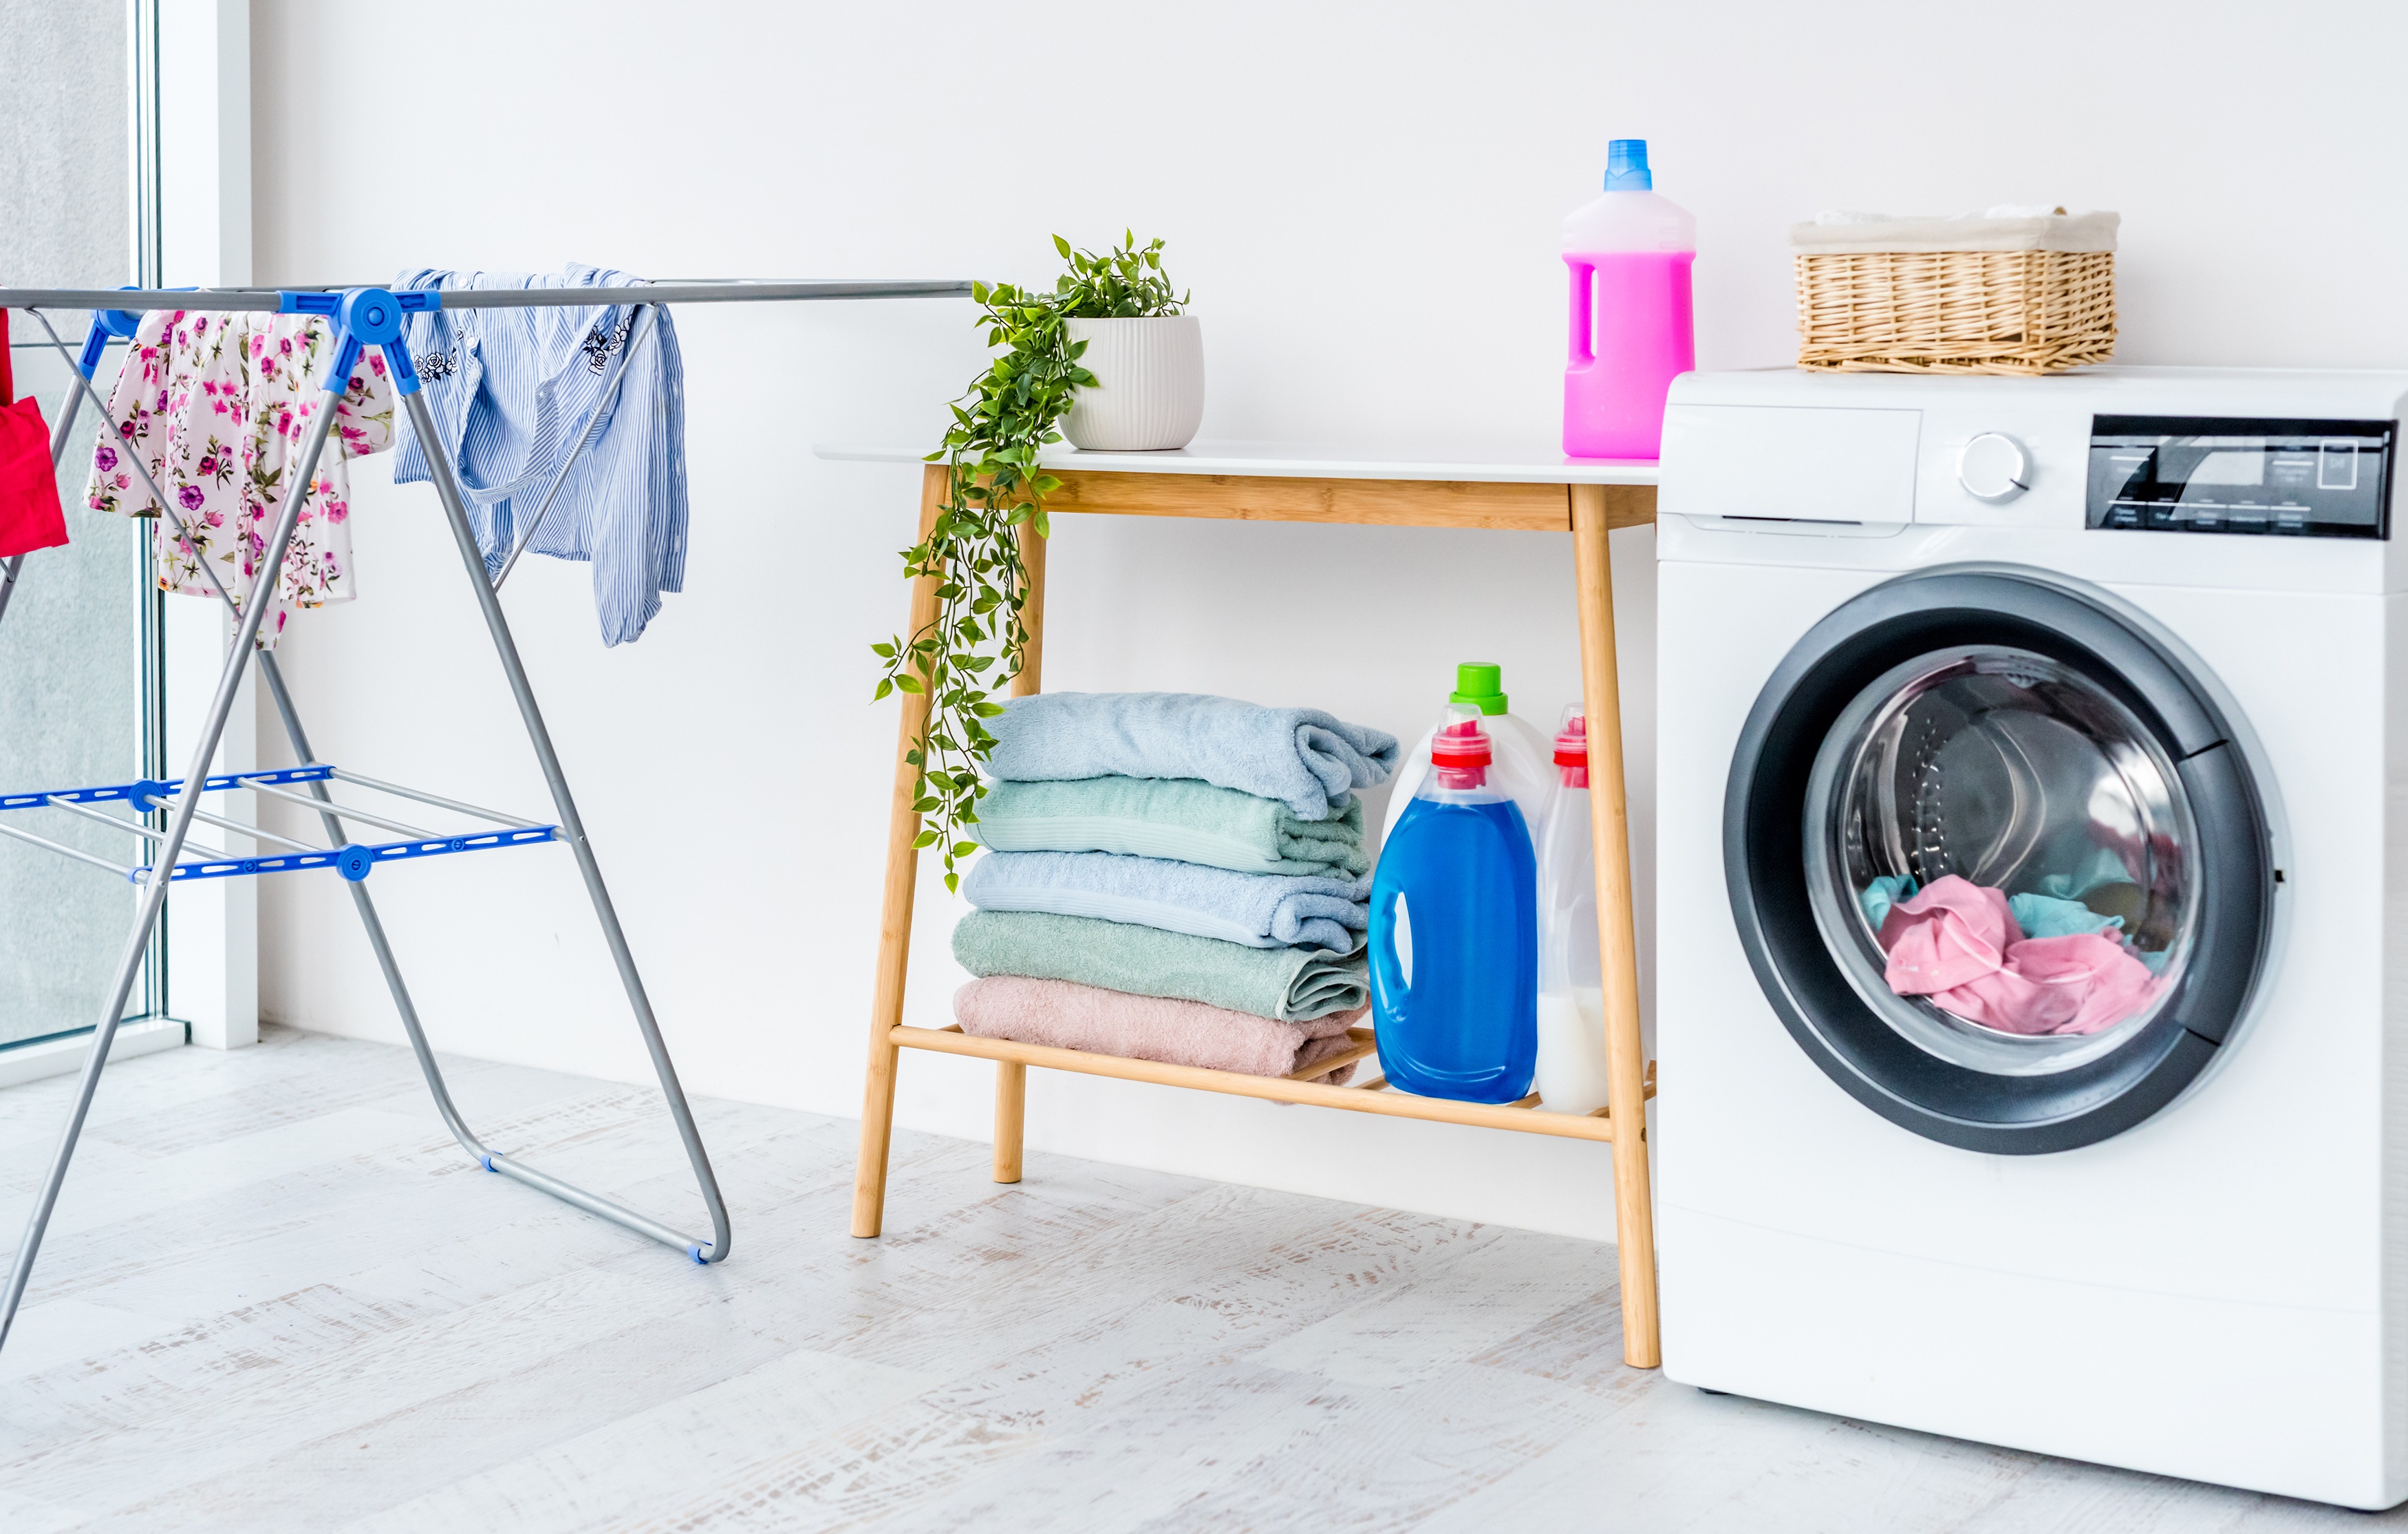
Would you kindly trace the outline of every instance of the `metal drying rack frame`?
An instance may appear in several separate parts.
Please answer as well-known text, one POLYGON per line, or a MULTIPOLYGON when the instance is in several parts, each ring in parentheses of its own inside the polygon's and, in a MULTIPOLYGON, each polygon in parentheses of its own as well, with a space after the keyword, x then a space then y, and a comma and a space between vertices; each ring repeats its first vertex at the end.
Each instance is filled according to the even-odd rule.
MULTIPOLYGON (((342 875, 439 1114, 463 1147, 482 1166, 711 1265, 730 1253, 730 1221, 706 1152, 498 600, 498 590, 540 527, 568 474, 617 399, 629 360, 650 337, 656 307, 666 304, 969 296, 969 281, 705 281, 549 289, 390 291, 375 286, 125 290, 0 288, 0 307, 33 313, 74 374, 75 385, 50 439, 54 469, 64 459, 83 401, 109 419, 91 379, 110 338, 131 338, 149 311, 191 310, 323 315, 335 330, 335 350, 296 479, 269 537, 257 578, 238 601, 206 560, 199 565, 237 626, 185 778, 0 796, 0 813, 40 809, 98 821, 154 845, 148 865, 119 865, 0 821, 0 834, 102 868, 140 887, 139 910, 99 1018, 70 1112, 0 1297, 0 1344, 5 1346, 126 1003, 172 882, 330 867, 342 875), (209 769, 273 592, 351 371, 368 346, 379 348, 411 426, 423 442, 440 440, 402 335, 407 315, 441 309, 616 307, 637 309, 591 417, 500 572, 490 577, 451 463, 440 452, 426 454, 438 498, 555 807, 552 822, 509 815, 350 772, 318 759, 271 651, 255 655, 300 768, 211 775, 209 769), (482 851, 557 839, 570 845, 711 1221, 710 1240, 696 1238, 485 1147, 455 1109, 364 881, 380 861, 482 851), (305 803, 317 810, 326 844, 308 843, 201 810, 203 794, 242 790, 305 803), (432 832, 331 800, 328 782, 340 781, 483 823, 466 831, 432 832), (194 820, 291 851, 257 857, 200 847, 188 838, 194 820), (67 351, 43 309, 93 311, 80 356, 67 351), (118 802, 169 815, 165 831, 92 807, 118 802), (399 833, 402 839, 361 844, 348 839, 345 819, 399 833)), ((137 454, 125 456, 181 538, 185 521, 137 454)), ((0 562, 0 618, 4 618, 27 555, 0 562)))

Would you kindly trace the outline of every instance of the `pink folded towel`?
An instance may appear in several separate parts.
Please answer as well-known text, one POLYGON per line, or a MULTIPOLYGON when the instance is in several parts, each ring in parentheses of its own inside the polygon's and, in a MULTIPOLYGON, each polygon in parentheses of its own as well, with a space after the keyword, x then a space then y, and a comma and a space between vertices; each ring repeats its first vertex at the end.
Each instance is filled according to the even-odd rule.
MULTIPOLYGON (((1070 982, 1000 975, 969 982, 954 996, 954 1014, 966 1034, 1260 1076, 1285 1077, 1348 1048, 1347 1028, 1362 1024, 1369 1007, 1293 1024, 1192 1001, 1126 994, 1070 982)), ((1353 1076, 1355 1063, 1348 1062, 1324 1077, 1331 1084, 1344 1085, 1353 1076)))

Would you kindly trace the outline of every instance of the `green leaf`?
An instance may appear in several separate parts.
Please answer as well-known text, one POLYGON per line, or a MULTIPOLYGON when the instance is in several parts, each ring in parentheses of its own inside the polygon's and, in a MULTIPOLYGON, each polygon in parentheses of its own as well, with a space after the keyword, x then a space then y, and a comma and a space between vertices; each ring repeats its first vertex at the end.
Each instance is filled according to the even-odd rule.
POLYGON ((894 681, 890 679, 882 679, 877 685, 873 696, 873 703, 883 700, 895 691, 894 681))
POLYGON ((1019 557, 1018 528, 1051 534, 1044 502, 1063 482, 1037 466, 1039 451, 1063 440, 1056 427, 1080 390, 1097 381, 1079 362, 1087 346, 1067 335, 1067 318, 1175 314, 1182 303, 1161 272, 1162 238, 1140 248, 1125 226, 1121 240, 1100 253, 1074 249, 1064 236, 1051 237, 1064 267, 1048 289, 974 281, 972 327, 992 352, 982 370, 947 408, 952 422, 927 462, 946 465, 945 497, 924 542, 900 553, 907 580, 933 581, 939 610, 908 638, 871 647, 885 666, 876 697, 902 691, 929 700, 921 733, 904 757, 919 773, 913 801, 930 823, 915 846, 941 848, 949 888, 958 888, 954 860, 977 849, 961 832, 977 821, 975 805, 987 790, 981 775, 996 739, 982 722, 1002 712, 986 689, 1025 667, 1031 635, 1023 614, 1026 577, 1019 557))
POLYGON ((937 843, 939 839, 939 833, 933 829, 924 831, 917 837, 912 844, 914 850, 923 850, 937 843))

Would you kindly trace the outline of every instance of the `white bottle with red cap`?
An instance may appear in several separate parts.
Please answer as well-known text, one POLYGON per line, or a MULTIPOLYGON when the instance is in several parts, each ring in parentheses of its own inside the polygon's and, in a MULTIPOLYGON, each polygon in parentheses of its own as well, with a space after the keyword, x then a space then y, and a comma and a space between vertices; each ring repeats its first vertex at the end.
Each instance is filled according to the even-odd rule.
POLYGON ((1608 1074, 1584 712, 1577 703, 1567 708, 1553 744, 1553 778, 1540 830, 1537 867, 1539 890, 1540 991, 1537 1008, 1537 1054, 1533 1082, 1544 1111, 1587 1114, 1608 1105, 1608 1074))

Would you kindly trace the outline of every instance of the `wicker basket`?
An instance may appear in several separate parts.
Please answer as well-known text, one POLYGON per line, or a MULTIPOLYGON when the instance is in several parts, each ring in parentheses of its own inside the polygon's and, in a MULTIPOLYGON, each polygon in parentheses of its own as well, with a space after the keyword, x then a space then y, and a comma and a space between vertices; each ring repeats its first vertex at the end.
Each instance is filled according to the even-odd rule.
POLYGON ((1802 368, 1820 370, 2044 375, 2108 359, 2116 335, 2113 250, 1799 250, 1796 257, 1802 368))

